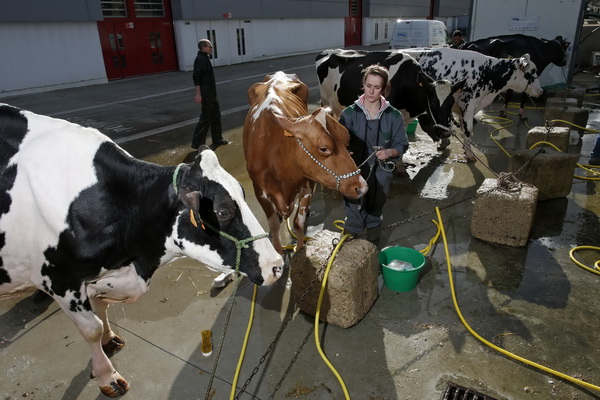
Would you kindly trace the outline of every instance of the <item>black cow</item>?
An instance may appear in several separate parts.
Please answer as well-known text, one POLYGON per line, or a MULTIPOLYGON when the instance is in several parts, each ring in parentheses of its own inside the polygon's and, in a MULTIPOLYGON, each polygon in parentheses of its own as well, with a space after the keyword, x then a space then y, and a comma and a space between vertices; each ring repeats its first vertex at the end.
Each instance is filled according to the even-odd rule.
POLYGON ((232 271, 239 262, 239 270, 258 285, 273 283, 282 273, 283 262, 244 200, 242 186, 219 165, 216 154, 207 148, 200 152, 193 163, 175 166, 162 166, 137 160, 96 130, 0 104, 0 299, 37 288, 53 297, 88 342, 92 353, 92 375, 97 377, 101 392, 113 398, 129 390, 129 384, 114 368, 106 354, 122 349, 124 342, 111 330, 107 317, 108 303, 131 303, 148 290, 149 281, 156 269, 176 257, 186 255, 219 272, 232 271))
MULTIPOLYGON (((531 36, 520 34, 512 34, 485 38, 465 43, 460 49, 475 51, 490 56, 501 58, 517 58, 529 53, 531 61, 537 66, 539 76, 547 66, 552 63, 558 66, 562 66, 566 65, 567 59, 567 55, 566 51, 571 43, 565 41, 561 36, 557 36, 554 40, 541 39, 531 36)), ((508 90, 506 96, 506 100, 504 108, 501 112, 501 116, 505 116, 505 111, 512 96, 513 90, 508 90)), ((522 94, 519 114, 521 119, 524 119, 524 106, 527 96, 522 94)))
POLYGON ((454 104, 453 94, 459 90, 464 85, 464 81, 453 85, 445 80, 435 81, 422 71, 421 65, 410 56, 396 52, 376 52, 337 49, 323 51, 316 58, 316 67, 320 85, 321 102, 322 106, 331 106, 337 117, 345 107, 350 105, 358 98, 362 91, 362 70, 369 65, 378 64, 387 68, 390 75, 390 92, 385 96, 392 105, 402 111, 407 124, 418 116, 419 123, 423 130, 435 141, 442 139, 441 150, 449 144, 449 137, 452 132, 451 128, 452 108, 454 104))

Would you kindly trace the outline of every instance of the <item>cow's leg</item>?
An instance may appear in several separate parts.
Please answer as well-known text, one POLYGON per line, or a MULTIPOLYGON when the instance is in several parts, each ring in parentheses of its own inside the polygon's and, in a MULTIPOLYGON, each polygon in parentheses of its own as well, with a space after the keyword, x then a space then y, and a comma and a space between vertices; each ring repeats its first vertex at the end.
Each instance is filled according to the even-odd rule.
POLYGON ((119 351, 124 347, 125 341, 114 333, 111 328, 107 316, 107 311, 109 304, 98 298, 91 298, 92 306, 95 313, 101 320, 103 329, 101 342, 103 350, 108 357, 119 351))
POLYGON ((299 197, 298 208, 294 220, 294 229, 297 239, 296 249, 298 250, 302 248, 304 244, 304 239, 306 232, 307 221, 310 211, 310 205, 312 197, 312 193, 314 186, 314 182, 307 182, 306 184, 299 193, 299 197))
POLYGON ((103 394, 110 397, 117 397, 122 395, 129 390, 129 384, 114 368, 108 357, 103 351, 101 341, 103 334, 103 329, 102 322, 94 313, 91 309, 85 289, 83 285, 77 296, 71 292, 67 292, 67 296, 63 297, 55 295, 53 296, 56 301, 74 323, 77 329, 89 344, 91 349, 92 369, 91 378, 97 378, 100 389, 103 394))
POLYGON ((505 94, 505 102, 499 113, 499 116, 505 118, 507 117, 507 112, 509 104, 513 94, 513 90, 509 88, 505 94))
POLYGON ((462 129, 464 134, 462 140, 463 148, 465 156, 467 162, 473 162, 478 161, 472 149, 472 142, 469 137, 470 137, 473 131, 474 114, 472 110, 467 109, 461 116, 461 121, 462 129))
POLYGON ((111 355, 118 351, 123 347, 125 342, 112 331, 107 316, 107 308, 110 303, 131 303, 135 301, 148 290, 147 282, 140 277, 133 266, 127 266, 116 270, 110 271, 101 278, 88 284, 86 290, 88 295, 91 300, 93 310, 101 320, 103 329, 101 343, 104 350, 107 355, 111 355))
POLYGON ((525 103, 527 100, 528 96, 524 91, 521 95, 521 99, 519 113, 519 119, 522 121, 527 121, 527 117, 525 115, 525 111, 524 106, 525 108, 525 103))
POLYGON ((277 213, 273 212, 268 217, 268 222, 271 235, 271 240, 275 250, 281 254, 283 254, 283 248, 281 242, 280 233, 281 219, 277 213))

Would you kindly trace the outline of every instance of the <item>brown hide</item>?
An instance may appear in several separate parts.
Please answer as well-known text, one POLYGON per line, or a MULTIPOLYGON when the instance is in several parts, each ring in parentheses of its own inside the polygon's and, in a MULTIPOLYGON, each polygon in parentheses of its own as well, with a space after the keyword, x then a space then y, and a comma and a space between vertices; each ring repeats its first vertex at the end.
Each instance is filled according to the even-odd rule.
MULTIPOLYGON (((357 167, 346 149, 349 141, 349 132, 324 109, 320 108, 309 115, 307 107, 308 89, 295 75, 287 75, 281 72, 271 75, 267 75, 263 81, 253 85, 249 90, 250 109, 246 117, 243 135, 244 151, 249 175, 253 182, 256 196, 267 215, 272 233, 280 226, 274 221, 280 217, 287 218, 293 213, 295 199, 300 196, 300 204, 295 223, 296 230, 304 234, 304 223, 307 216, 311 192, 315 182, 331 189, 337 189, 345 196, 351 198, 359 198, 367 191, 366 183, 359 174, 339 180, 339 188, 335 175, 342 176, 357 171, 357 167), (324 166, 321 167, 297 142, 300 141, 309 153, 324 166)), ((275 248, 278 244, 273 234, 275 248)), ((301 247, 301 237, 297 243, 301 247)))

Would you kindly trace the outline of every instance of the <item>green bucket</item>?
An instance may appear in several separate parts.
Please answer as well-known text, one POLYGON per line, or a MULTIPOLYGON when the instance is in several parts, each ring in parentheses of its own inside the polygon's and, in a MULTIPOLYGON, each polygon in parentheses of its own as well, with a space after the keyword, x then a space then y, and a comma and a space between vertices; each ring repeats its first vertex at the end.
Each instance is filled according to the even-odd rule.
POLYGON ((407 125, 406 130, 406 134, 414 134, 416 130, 418 123, 418 119, 415 119, 407 125))
POLYGON ((384 282, 386 287, 397 292, 407 292, 411 290, 416 286, 421 268, 425 265, 426 259, 420 252, 412 248, 396 246, 392 246, 382 249, 378 256, 379 264, 380 262, 384 282), (411 263, 414 268, 410 270, 397 270, 387 267, 392 260, 398 260, 411 263))

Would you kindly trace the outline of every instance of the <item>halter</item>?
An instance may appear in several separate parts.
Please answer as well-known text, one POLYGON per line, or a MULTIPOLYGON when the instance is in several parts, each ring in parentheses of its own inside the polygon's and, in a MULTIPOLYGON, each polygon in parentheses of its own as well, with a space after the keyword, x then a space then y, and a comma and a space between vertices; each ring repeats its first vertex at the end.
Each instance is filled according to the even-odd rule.
POLYGON ((264 238, 268 238, 268 234, 266 233, 261 234, 254 236, 249 237, 245 239, 240 240, 222 231, 215 228, 211 225, 205 222, 202 223, 215 232, 234 243, 236 247, 236 254, 235 269, 236 275, 239 275, 239 270, 241 258, 241 253, 243 248, 249 248, 249 243, 264 238))
POLYGON ((336 190, 339 190, 340 181, 344 179, 352 177, 361 173, 360 168, 353 172, 342 175, 338 175, 324 165, 312 155, 299 139, 295 138, 300 146, 308 155, 315 163, 328 172, 333 175, 336 180, 336 190))
MULTIPOLYGON (((235 273, 239 276, 239 271, 241 256, 242 249, 249 247, 249 243, 254 241, 268 237, 267 233, 249 237, 245 239, 240 240, 222 231, 215 228, 204 220, 200 219, 200 225, 204 230, 206 226, 207 227, 227 239, 235 243, 236 249, 235 273)), ((182 163, 177 166, 173 174, 173 184, 174 190, 177 195, 178 192, 176 182, 178 173, 180 169, 184 164, 182 163)), ((195 219, 193 211, 190 208, 190 221, 194 226, 198 227, 198 224, 195 219)))
POLYGON ((445 126, 438 123, 437 122, 435 118, 431 109, 431 105, 430 104, 429 99, 427 99, 427 105, 429 113, 434 123, 434 129, 437 128, 441 129, 447 132, 450 131, 452 134, 452 128, 449 126, 445 126))

